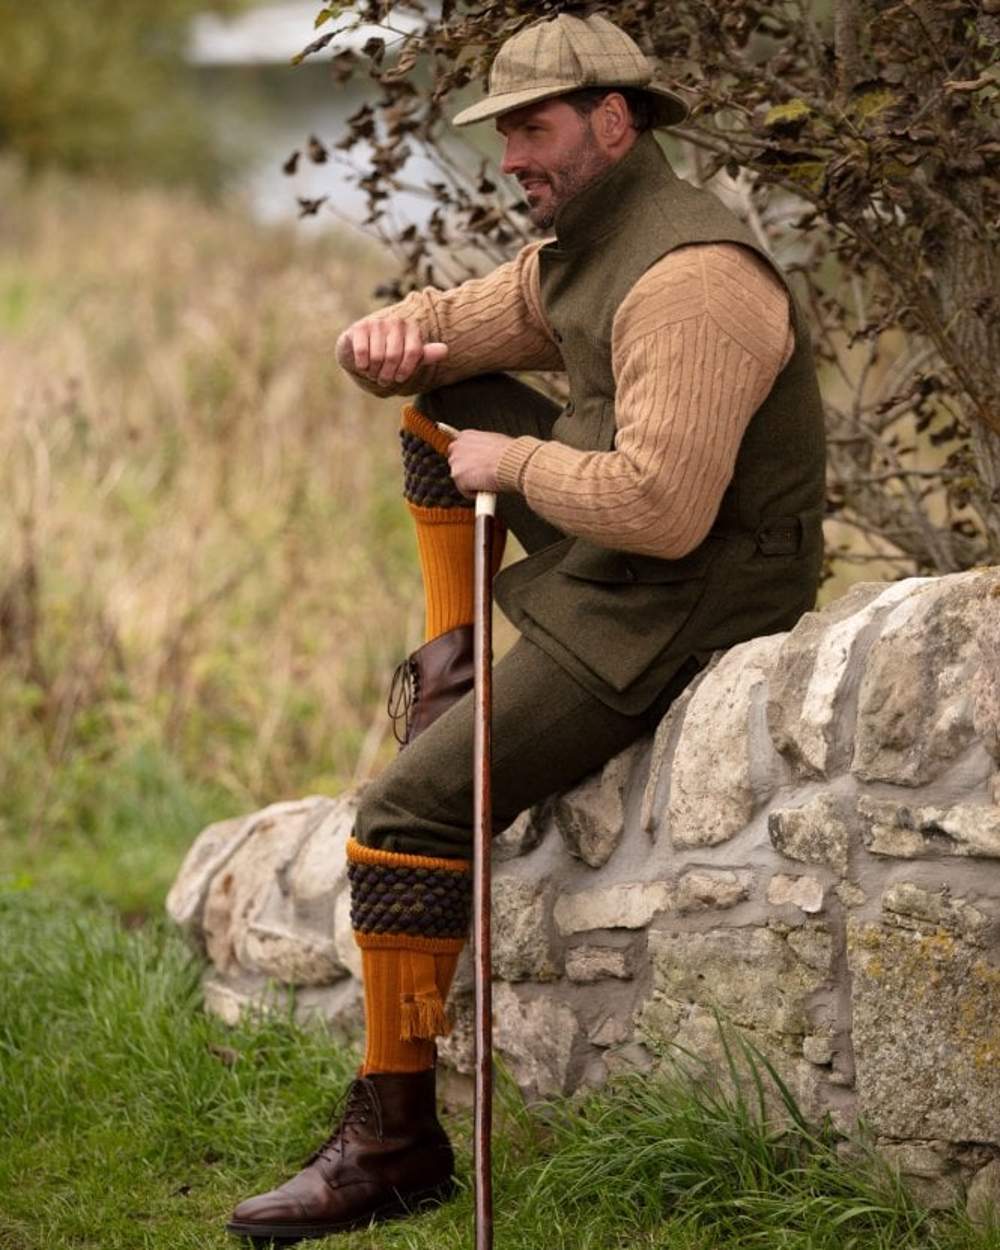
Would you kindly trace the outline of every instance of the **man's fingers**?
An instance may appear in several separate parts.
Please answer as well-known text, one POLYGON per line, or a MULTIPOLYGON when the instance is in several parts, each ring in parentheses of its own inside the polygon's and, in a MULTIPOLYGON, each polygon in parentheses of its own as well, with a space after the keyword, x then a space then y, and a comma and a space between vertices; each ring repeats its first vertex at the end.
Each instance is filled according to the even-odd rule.
POLYGON ((353 349, 355 370, 363 374, 367 371, 371 357, 372 339, 372 326, 363 322, 353 327, 349 331, 353 349))
POLYGON ((368 358, 363 372, 374 381, 383 365, 385 353, 386 328, 383 322, 373 322, 368 324, 368 358))
POLYGON ((448 346, 442 342, 424 343, 422 329, 418 321, 410 319, 359 320, 338 337, 335 351, 338 363, 348 371, 365 376, 383 386, 407 381, 420 365, 434 364, 448 356, 448 346))
POLYGON ((352 337, 353 329, 348 329, 338 337, 335 347, 335 355, 338 365, 348 371, 355 371, 356 359, 352 337))
POLYGON ((414 321, 404 322, 405 332, 402 358, 395 374, 395 381, 402 382, 409 378, 423 359, 424 348, 421 330, 419 324, 414 321))
POLYGON ((446 343, 440 342, 432 342, 423 345, 423 359, 424 363, 429 364, 437 363, 447 357, 449 349, 446 343))
MULTIPOLYGON (((385 344, 381 367, 378 372, 377 380, 380 385, 388 385, 394 381, 397 369, 402 359, 404 344, 404 324, 398 321, 389 321, 384 323, 386 327, 385 336, 385 344)), ((372 365, 373 370, 377 362, 373 360, 372 365)))

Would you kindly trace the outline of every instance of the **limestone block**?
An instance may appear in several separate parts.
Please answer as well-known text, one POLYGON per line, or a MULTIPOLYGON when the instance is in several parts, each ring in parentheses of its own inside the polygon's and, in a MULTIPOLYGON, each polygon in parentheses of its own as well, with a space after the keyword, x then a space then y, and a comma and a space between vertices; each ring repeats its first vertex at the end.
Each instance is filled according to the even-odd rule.
POLYGON ((697 1081, 709 1073, 729 1096, 741 1096, 756 1108, 759 1088, 749 1066, 752 1061, 756 1069, 768 1114, 774 1121, 785 1120, 787 1111, 780 1092, 756 1056, 761 1054, 772 1065, 792 1092, 802 1112, 809 1118, 819 1118, 823 1111, 823 1085, 827 1072, 797 1056, 789 1038, 736 1025, 730 1018, 722 1022, 711 1010, 698 1006, 681 1006, 665 1000, 652 1000, 641 1013, 638 1022, 642 1033, 664 1056, 663 1064, 671 1073, 680 1072, 697 1081), (732 1061, 737 1073, 737 1082, 732 1079, 732 1061), (742 1049, 740 1042, 746 1043, 750 1057, 742 1049))
POLYGON ((766 684, 780 649, 783 635, 774 635, 733 647, 700 681, 687 708, 683 730, 673 756, 667 814, 671 839, 675 846, 710 846, 726 841, 746 826, 758 804, 767 798, 771 745, 765 731, 754 733, 753 709, 766 697, 766 684))
POLYGON ((976 643, 979 656, 978 668, 972 683, 973 701, 973 725, 976 735, 1000 764, 1000 572, 993 570, 982 577, 983 609, 981 622, 976 633, 976 643))
POLYGON ((511 985, 499 981, 494 987, 493 997, 494 1017, 494 1048, 506 1061, 519 1085, 543 1097, 568 1093, 568 1078, 571 1055, 580 1030, 575 1014, 567 1005, 550 996, 523 1002, 511 985))
POLYGON ((240 966, 294 985, 324 985, 348 974, 349 968, 338 956, 334 934, 335 906, 338 896, 348 888, 346 846, 354 825, 356 802, 349 798, 322 800, 305 819, 304 828, 291 857, 279 861, 268 884, 258 881, 256 901, 247 908, 243 921, 232 929, 233 951, 240 966))
POLYGON ((274 978, 288 985, 310 986, 325 985, 347 975, 349 971, 340 960, 332 934, 325 937, 305 929, 286 928, 270 923, 262 925, 250 920, 237 943, 237 955, 241 966, 274 978))
POLYGON ((845 880, 838 885, 834 892, 845 907, 853 908, 862 906, 868 899, 865 892, 857 883, 845 880))
POLYGON ((253 817, 247 834, 212 879, 205 900, 202 921, 204 940, 209 958, 222 973, 238 962, 248 923, 257 916, 265 899, 277 888, 277 879, 288 871, 305 839, 314 827, 318 810, 325 810, 330 800, 321 798, 273 805, 253 817))
POLYGON ((958 856, 1000 858, 1000 806, 960 803, 947 808, 903 805, 891 800, 880 800, 862 796, 858 801, 858 810, 864 821, 863 838, 867 848, 872 854, 910 859, 923 857, 958 856))
POLYGON ((337 957, 340 964, 350 972, 352 976, 360 980, 362 976, 362 967, 361 952, 354 937, 350 913, 350 896, 348 891, 343 891, 338 897, 334 905, 333 925, 334 941, 337 957))
POLYGON ((973 739, 972 685, 980 660, 976 635, 985 609, 984 594, 989 584, 996 584, 992 576, 973 572, 937 578, 894 608, 869 653, 859 690, 852 770, 862 780, 916 786, 931 782, 973 739))
POLYGON ((494 974, 508 981, 551 981, 558 977, 560 969, 550 949, 548 922, 550 883, 547 877, 537 880, 520 880, 509 877, 496 877, 492 883, 492 957, 494 974))
POLYGON ((572 982, 591 984, 606 978, 629 979, 633 976, 633 962, 632 953, 629 948, 619 948, 586 945, 572 948, 566 953, 566 974, 572 982))
POLYGON ((603 1048, 620 1044, 626 1041, 630 1033, 629 1027, 625 1020, 612 1015, 607 1015, 596 1024, 587 1035, 592 1044, 603 1048))
MULTIPOLYGON (((651 1004, 661 999, 677 1005, 692 1004, 708 1009, 717 1008, 726 1022, 775 1034, 803 1034, 807 1032, 806 998, 823 983, 824 974, 801 960, 782 937, 764 927, 716 929, 703 933, 673 933, 651 930, 648 937, 652 977, 651 1004)), ((643 1008, 640 1016, 646 1030, 656 1017, 643 1008)))
MULTIPOLYGON (((237 1025, 244 1014, 259 1016, 287 1013, 290 999, 287 988, 260 974, 239 974, 234 977, 222 977, 210 972, 203 980, 204 1008, 231 1026, 237 1025)), ((308 988, 297 992, 294 1001, 294 1019, 300 1023, 319 1018, 329 1025, 336 1025, 353 1035, 359 1032, 363 1023, 362 990, 358 982, 348 979, 331 986, 308 988)))
POLYGON ((491 858, 494 863, 505 862, 528 854, 538 846, 551 824, 550 804, 546 803, 539 804, 520 813, 514 822, 493 838, 491 858))
POLYGON ((1000 1159, 995 1159, 978 1170, 968 1186, 967 1197, 967 1213, 973 1224, 980 1228, 993 1228, 1000 1231, 1000 1159))
POLYGON ((884 922, 910 928, 932 925, 947 929, 976 944, 980 944, 987 938, 991 922, 988 916, 963 898, 951 898, 947 885, 936 890, 928 890, 913 882, 897 882, 883 892, 881 901, 884 922))
POLYGON ((941 1139, 955 1141, 993 1141, 1000 1121, 1000 970, 970 946, 952 935, 905 930, 848 920, 848 960, 853 979, 853 1038, 858 1088, 865 1116, 877 1134, 898 1139, 941 1139))
POLYGON ((331 932, 333 905, 340 892, 348 888, 347 843, 353 831, 357 807, 357 797, 351 794, 327 801, 325 812, 321 807, 318 813, 319 818, 307 835, 295 859, 289 867, 284 884, 295 920, 314 926, 323 932, 331 932))
POLYGON ((655 1061, 650 1051, 639 1042, 632 1042, 613 1047, 605 1051, 604 1060, 606 1070, 609 1076, 616 1077, 651 1071, 655 1065, 655 1061))
POLYGON ((553 819, 570 853, 594 868, 600 868, 608 861, 620 842, 624 829, 624 802, 626 789, 637 760, 646 749, 646 743, 641 740, 610 760, 605 767, 568 792, 555 797, 552 804, 553 819))
POLYGON ((734 906, 748 898, 753 875, 747 870, 692 869, 683 874, 677 883, 676 906, 677 912, 684 913, 723 909, 734 906))
MULTIPOLYGON (((450 1023, 450 1031, 446 1036, 438 1038, 436 1043, 440 1063, 466 1077, 475 1074, 475 1019, 473 994, 471 989, 456 995, 454 985, 447 1004, 447 1013, 450 1023)), ((496 986, 493 993, 494 1006, 494 1023, 496 1019, 496 986)))
POLYGON ((321 1021, 341 1034, 356 1039, 363 1035, 364 1018, 363 989, 361 984, 353 978, 347 978, 334 984, 302 988, 296 992, 294 1017, 298 1022, 321 1021))
POLYGON ((654 836, 659 827, 670 777, 674 747, 683 727, 687 709, 697 688, 717 663, 722 653, 717 653, 702 672, 697 675, 671 704, 666 714, 657 727, 652 743, 648 773, 642 796, 640 821, 642 830, 654 836))
POLYGON ((847 872, 850 831, 844 804, 833 795, 822 793, 800 807, 773 810, 768 817, 768 831, 771 843, 778 852, 788 858, 805 863, 825 864, 841 873, 847 872))
POLYGON ((859 583, 822 611, 806 613, 784 639, 769 687, 768 721, 774 745, 802 776, 828 776, 846 761, 847 744, 837 741, 837 723, 843 704, 843 694, 853 675, 866 632, 881 613, 908 596, 928 579, 911 579, 887 587, 882 583, 859 583))
POLYGON ((961 1195, 963 1187, 960 1168, 951 1160, 947 1142, 939 1141, 927 1142, 879 1143, 879 1152, 899 1173, 911 1191, 921 1204, 932 1209, 950 1208, 961 1195))
POLYGON ((833 956, 833 936, 828 926, 821 923, 813 923, 791 930, 785 940, 798 957, 809 967, 826 976, 831 972, 833 956))
POLYGON ((298 817, 305 811, 315 813, 324 811, 331 801, 322 797, 311 797, 303 799, 276 803, 248 816, 215 823, 200 832, 186 855, 167 897, 166 908, 171 919, 192 936, 201 939, 204 908, 211 885, 216 876, 253 835, 261 824, 267 825, 288 817, 298 817))
POLYGON ((648 882, 631 882, 560 895, 556 901, 553 914, 559 933, 565 936, 596 929, 611 928, 637 929, 646 926, 656 914, 670 907, 672 894, 669 884, 662 881, 648 882))
POLYGON ((811 876, 795 876, 779 873, 772 876, 767 889, 767 903, 778 906, 791 904, 808 913, 815 913, 822 910, 824 903, 824 889, 820 882, 811 876))
POLYGON ((803 1039, 803 1057, 809 1062, 817 1066, 828 1066, 833 1060, 833 1039, 825 1035, 809 1035, 803 1039))
POLYGON ((202 982, 203 998, 206 1011, 220 1018, 223 1022, 231 1027, 238 1025, 245 1014, 264 1014, 270 1008, 281 1009, 288 1000, 287 993, 263 976, 241 975, 229 979, 209 973, 202 982))
POLYGON ((232 819, 211 824, 199 834, 186 855, 166 899, 166 909, 173 921, 192 937, 200 938, 204 904, 211 882, 217 873, 251 834, 255 816, 232 819))

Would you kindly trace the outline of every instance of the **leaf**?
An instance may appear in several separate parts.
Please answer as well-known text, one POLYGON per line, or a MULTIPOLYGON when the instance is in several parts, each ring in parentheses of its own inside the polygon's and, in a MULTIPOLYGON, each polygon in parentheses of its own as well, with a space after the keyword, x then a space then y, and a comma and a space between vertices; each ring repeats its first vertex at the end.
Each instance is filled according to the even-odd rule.
POLYGON ((363 54, 369 57, 374 64, 378 65, 381 61, 384 55, 385 49, 385 40, 380 37, 374 36, 367 39, 362 49, 363 54))
POLYGON ((779 126, 797 122, 802 123, 812 111, 802 99, 795 99, 783 104, 773 106, 766 115, 763 123, 765 127, 779 126))
POLYGON ((321 164, 326 162, 328 158, 328 153, 326 148, 320 140, 314 135, 310 135, 308 141, 308 155, 310 160, 316 164, 321 164))
POLYGON ((900 96, 895 92, 885 88, 876 88, 871 90, 863 91, 853 100, 853 109, 861 119, 867 119, 873 117, 889 108, 893 107, 900 102, 900 96))
POLYGON ((319 11, 315 19, 314 24, 314 29, 318 29, 322 25, 331 20, 340 17, 349 5, 342 3, 335 3, 328 5, 319 11))
POLYGON ((310 199, 306 197, 297 197, 297 201, 299 206, 299 218, 316 215, 323 204, 327 201, 329 197, 325 195, 315 199, 310 199))
POLYGON ((301 64, 306 58, 320 51, 328 45, 333 39, 336 33, 331 31, 323 35, 319 38, 308 45, 300 52, 291 58, 291 64, 296 65, 301 64))

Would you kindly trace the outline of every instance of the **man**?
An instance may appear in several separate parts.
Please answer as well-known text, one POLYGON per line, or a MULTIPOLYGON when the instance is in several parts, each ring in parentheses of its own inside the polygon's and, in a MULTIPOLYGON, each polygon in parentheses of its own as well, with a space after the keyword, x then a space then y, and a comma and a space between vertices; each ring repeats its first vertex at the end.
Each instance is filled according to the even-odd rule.
POLYGON ((451 1189, 454 1159, 434 1110, 435 1037, 448 1029, 443 1006, 468 926, 472 792, 471 702, 472 494, 500 491, 499 514, 529 554, 497 577, 497 601, 522 634, 494 671, 494 818, 498 829, 549 793, 568 787, 657 724, 672 700, 715 650, 790 626, 813 603, 821 563, 824 460, 822 412, 806 323, 781 275, 748 230, 715 197, 676 178, 651 131, 683 120, 686 106, 654 78, 634 41, 605 19, 562 16, 527 27, 503 45, 492 68, 488 98, 456 117, 456 125, 493 118, 505 144, 502 169, 521 183, 533 223, 556 239, 530 245, 487 277, 446 292, 424 290, 348 328, 337 342, 338 361, 359 383, 383 395, 417 394, 403 414, 404 491, 416 523, 427 602, 427 641, 397 674, 405 715, 404 751, 364 793, 349 853, 353 927, 362 950, 366 1020, 365 1059, 334 1135, 290 1183, 238 1207, 228 1227, 252 1236, 316 1237, 441 1200, 451 1189), (535 391, 497 371, 565 369, 571 400, 561 412, 535 391))

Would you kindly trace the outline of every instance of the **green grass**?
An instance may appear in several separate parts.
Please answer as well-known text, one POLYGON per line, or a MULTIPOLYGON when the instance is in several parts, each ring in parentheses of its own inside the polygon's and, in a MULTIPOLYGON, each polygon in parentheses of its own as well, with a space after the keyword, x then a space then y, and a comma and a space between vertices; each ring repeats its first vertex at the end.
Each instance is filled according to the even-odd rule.
MULTIPOLYGON (((164 921, 129 930, 110 908, 58 899, 39 889, 0 891, 0 1246, 7 1250, 208 1250, 237 1244, 221 1227, 234 1203, 287 1177, 325 1134, 331 1109, 357 1058, 286 1016, 227 1028, 200 1010, 200 963, 164 921)), ((495 1154, 496 1243, 499 1250, 730 1250, 755 1246, 803 1250, 998 1250, 998 1237, 974 1232, 957 1216, 932 1216, 919 1208, 871 1158, 844 1160, 832 1140, 800 1121, 778 1131, 762 1126, 751 1102, 702 1088, 679 1075, 674 1080, 625 1079, 608 1094, 526 1110, 508 1081, 501 1084, 495 1154)), ((330 1241, 343 1250, 458 1250, 471 1244, 468 1118, 451 1116, 447 1123, 460 1153, 462 1189, 457 1199, 434 1213, 330 1241)))

